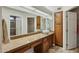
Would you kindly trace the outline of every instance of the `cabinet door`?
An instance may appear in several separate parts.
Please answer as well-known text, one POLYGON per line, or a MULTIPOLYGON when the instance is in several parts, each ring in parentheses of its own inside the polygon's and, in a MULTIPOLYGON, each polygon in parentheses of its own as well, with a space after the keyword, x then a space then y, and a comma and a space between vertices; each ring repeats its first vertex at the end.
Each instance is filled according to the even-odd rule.
POLYGON ((49 36, 48 35, 49 47, 52 47, 53 43, 53 34, 49 36))
POLYGON ((44 38, 43 41, 43 52, 47 52, 49 48, 49 42, 47 38, 44 38))

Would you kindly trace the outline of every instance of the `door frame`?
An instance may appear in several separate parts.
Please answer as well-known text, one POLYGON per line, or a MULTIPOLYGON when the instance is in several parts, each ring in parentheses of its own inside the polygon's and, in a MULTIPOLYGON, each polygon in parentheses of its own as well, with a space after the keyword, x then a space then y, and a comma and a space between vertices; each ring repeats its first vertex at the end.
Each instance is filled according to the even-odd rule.
MULTIPOLYGON (((55 26, 56 23, 56 19, 55 21, 56 17, 56 13, 61 13, 62 23, 61 21, 62 25, 62 46, 60 47, 63 47, 63 11, 57 11, 59 12, 55 12, 54 15, 54 33, 56 32, 56 28, 55 30, 56 24, 55 26)), ((54 34, 55 38, 56 40, 56 35, 54 34)), ((56 46, 55 39, 54 41, 54 42, 56 46)))

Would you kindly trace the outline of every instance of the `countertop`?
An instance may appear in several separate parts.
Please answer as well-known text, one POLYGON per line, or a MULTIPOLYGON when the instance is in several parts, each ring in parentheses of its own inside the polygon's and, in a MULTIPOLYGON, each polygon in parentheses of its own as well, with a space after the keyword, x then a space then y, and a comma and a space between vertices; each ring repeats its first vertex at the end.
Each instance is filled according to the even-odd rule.
POLYGON ((41 40, 40 39, 45 37, 54 33, 55 32, 50 32, 47 34, 40 33, 28 36, 23 37, 18 39, 10 40, 10 42, 6 44, 3 43, 2 46, 2 52, 6 52, 16 48, 21 46, 32 42, 37 40, 41 40))

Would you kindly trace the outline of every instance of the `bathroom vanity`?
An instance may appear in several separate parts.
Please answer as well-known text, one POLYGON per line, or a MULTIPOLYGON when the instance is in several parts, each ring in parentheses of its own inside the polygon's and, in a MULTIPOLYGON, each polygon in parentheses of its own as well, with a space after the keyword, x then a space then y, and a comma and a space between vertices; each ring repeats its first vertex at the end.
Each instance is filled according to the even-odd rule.
POLYGON ((48 49, 53 46, 54 34, 54 32, 49 32, 48 34, 40 33, 39 33, 32 35, 22 37, 18 38, 14 38, 16 39, 10 41, 10 42, 6 44, 2 44, 2 52, 15 53, 22 53, 26 51, 31 48, 34 48, 34 52, 37 53, 43 53, 48 52, 48 49))

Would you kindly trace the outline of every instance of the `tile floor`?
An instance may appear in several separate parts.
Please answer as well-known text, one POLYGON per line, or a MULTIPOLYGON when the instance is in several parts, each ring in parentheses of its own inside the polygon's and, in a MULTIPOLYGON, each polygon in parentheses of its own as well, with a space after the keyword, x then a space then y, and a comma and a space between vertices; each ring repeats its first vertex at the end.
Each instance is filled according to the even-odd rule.
POLYGON ((54 47, 49 49, 48 53, 79 53, 79 48, 68 50, 63 49, 62 47, 56 46, 54 47))
MULTIPOLYGON (((55 47, 51 47, 48 52, 49 53, 79 53, 79 48, 68 50, 63 49, 62 47, 56 46, 55 47)), ((33 53, 34 52, 33 49, 34 48, 30 49, 24 53, 33 53)))

